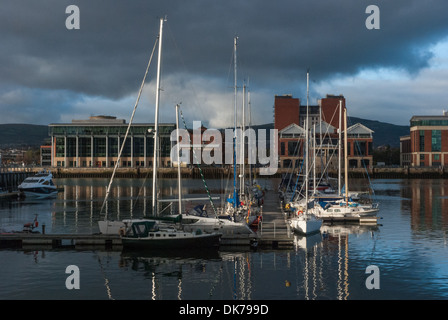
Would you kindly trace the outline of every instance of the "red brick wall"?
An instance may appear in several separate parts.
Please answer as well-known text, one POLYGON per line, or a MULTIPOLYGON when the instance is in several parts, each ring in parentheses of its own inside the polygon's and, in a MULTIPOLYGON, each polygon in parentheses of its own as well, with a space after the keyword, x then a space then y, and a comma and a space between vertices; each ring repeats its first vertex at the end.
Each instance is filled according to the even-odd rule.
POLYGON ((342 115, 342 126, 344 123, 344 110, 346 107, 345 102, 345 98, 342 96, 327 96, 328 97, 321 99, 322 120, 330 124, 336 128, 339 128, 339 108, 340 100, 342 100, 342 108, 343 106, 342 115))
POLYGON ((275 96, 275 112, 274 125, 275 129, 281 130, 289 125, 293 123, 299 125, 299 120, 300 100, 297 98, 293 98, 290 96, 275 96))

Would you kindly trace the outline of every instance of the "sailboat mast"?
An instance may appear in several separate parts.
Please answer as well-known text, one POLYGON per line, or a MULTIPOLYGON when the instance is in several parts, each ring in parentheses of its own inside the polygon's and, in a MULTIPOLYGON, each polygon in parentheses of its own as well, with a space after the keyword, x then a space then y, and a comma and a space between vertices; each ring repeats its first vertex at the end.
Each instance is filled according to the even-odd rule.
POLYGON ((348 159, 347 140, 347 112, 345 108, 344 111, 344 143, 345 169, 345 197, 346 207, 348 203, 348 159))
POLYGON ((155 215, 157 214, 156 196, 157 190, 157 163, 158 161, 157 154, 159 139, 158 125, 159 115, 160 91, 160 80, 161 66, 162 44, 162 35, 164 18, 160 18, 160 23, 159 38, 158 59, 157 75, 156 88, 156 102, 155 115, 154 138, 154 145, 153 168, 153 180, 152 203, 152 210, 153 210, 152 214, 155 215))
POLYGON ((238 205, 237 204, 237 197, 236 176, 236 164, 237 166, 236 159, 236 138, 237 130, 236 132, 237 120, 237 43, 238 37, 235 37, 234 40, 234 135, 233 139, 234 163, 234 192, 233 196, 234 202, 234 208, 236 209, 238 205))
POLYGON ((312 135, 313 143, 313 195, 316 195, 316 126, 314 122, 313 127, 313 137, 312 135))
POLYGON ((245 129, 245 110, 246 98, 245 100, 246 92, 246 86, 244 83, 243 88, 243 96, 242 117, 242 124, 241 145, 241 161, 242 171, 241 169, 240 191, 243 196, 245 195, 245 139, 244 135, 245 129))
POLYGON ((179 124, 179 104, 177 104, 176 107, 176 118, 177 138, 177 152, 178 158, 177 162, 178 172, 178 198, 179 214, 182 214, 182 205, 181 178, 181 170, 180 153, 179 124))
POLYGON ((341 160, 342 156, 341 151, 342 137, 341 139, 342 131, 342 100, 340 100, 339 111, 339 131, 338 156, 338 195, 341 196, 341 160))
MULTIPOLYGON (((248 116, 249 120, 248 121, 248 126, 250 130, 251 128, 251 107, 250 92, 250 88, 249 86, 248 95, 248 116)), ((249 185, 252 186, 252 165, 250 161, 249 164, 249 185)), ((251 152, 252 151, 248 150, 248 155, 250 151, 251 152)))
POLYGON ((305 162, 305 173, 306 171, 305 180, 305 199, 306 199, 305 203, 306 207, 305 208, 305 212, 309 211, 308 210, 308 200, 309 178, 308 168, 309 146, 309 140, 308 142, 309 136, 309 84, 309 73, 307 70, 307 100, 306 115, 305 132, 305 143, 306 141, 305 148, 306 157, 305 162))

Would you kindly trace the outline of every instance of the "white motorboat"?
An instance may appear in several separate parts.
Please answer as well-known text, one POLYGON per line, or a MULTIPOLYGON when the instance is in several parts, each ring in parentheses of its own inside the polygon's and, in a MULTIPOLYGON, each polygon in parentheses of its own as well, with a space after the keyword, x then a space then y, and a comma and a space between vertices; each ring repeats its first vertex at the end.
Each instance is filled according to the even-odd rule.
POLYGON ((340 202, 324 205, 321 203, 315 207, 315 211, 316 215, 322 218, 330 218, 353 217, 361 217, 374 216, 379 210, 378 204, 362 204, 355 202, 350 202, 340 201, 340 202))
POLYGON ((56 197, 58 192, 57 188, 54 183, 52 174, 48 171, 43 171, 38 173, 33 176, 26 178, 18 187, 19 192, 26 197, 41 198, 45 198, 56 197))

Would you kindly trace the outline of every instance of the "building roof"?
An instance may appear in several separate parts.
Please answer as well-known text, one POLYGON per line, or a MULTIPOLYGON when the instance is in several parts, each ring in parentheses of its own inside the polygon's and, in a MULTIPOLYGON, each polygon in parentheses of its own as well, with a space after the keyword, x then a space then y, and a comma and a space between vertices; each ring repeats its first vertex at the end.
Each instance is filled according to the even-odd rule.
MULTIPOLYGON (((305 134, 305 129, 302 127, 294 123, 293 123, 279 131, 280 136, 281 135, 301 135, 305 134)), ((316 127, 316 133, 331 134, 336 132, 336 128, 333 126, 324 121, 321 121, 321 125, 317 124, 316 123, 315 129, 316 127)))
POLYGON ((280 130, 279 133, 280 136, 285 135, 296 137, 296 136, 300 136, 304 134, 305 134, 305 130, 301 127, 298 125, 294 123, 293 123, 280 130))
POLYGON ((355 125, 350 126, 347 130, 347 134, 371 134, 375 132, 372 130, 360 123, 356 123, 355 125))

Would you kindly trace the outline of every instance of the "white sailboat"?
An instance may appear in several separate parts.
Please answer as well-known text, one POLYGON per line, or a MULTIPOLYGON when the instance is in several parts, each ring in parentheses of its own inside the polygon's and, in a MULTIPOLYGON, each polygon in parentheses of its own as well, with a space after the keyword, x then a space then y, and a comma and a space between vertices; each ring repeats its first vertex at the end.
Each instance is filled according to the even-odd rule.
MULTIPOLYGON (((198 230, 207 233, 214 233, 218 232, 222 234, 237 234, 256 235, 245 222, 237 222, 230 219, 220 218, 217 216, 210 218, 205 210, 205 205, 203 206, 199 205, 195 208, 186 213, 183 212, 182 205, 181 189, 182 187, 180 167, 180 144, 178 141, 177 148, 178 146, 177 155, 178 179, 178 199, 179 215, 173 216, 171 217, 175 218, 180 216, 180 222, 184 231, 189 232, 194 232, 198 230)), ((179 130, 179 104, 176 107, 176 125, 179 130)))
POLYGON ((309 120, 308 113, 309 105, 308 107, 309 87, 309 73, 307 73, 307 116, 306 121, 305 144, 306 149, 305 154, 305 163, 305 207, 303 211, 296 211, 295 216, 289 219, 289 223, 292 230, 306 235, 315 233, 319 232, 322 225, 322 220, 314 215, 314 209, 309 208, 310 204, 314 204, 314 200, 309 201, 309 174, 308 170, 309 146, 309 120))
MULTIPOLYGON (((316 215, 322 218, 334 218, 353 217, 358 218, 374 216, 377 211, 379 211, 378 203, 366 204, 362 204, 351 200, 349 191, 348 176, 348 165, 347 132, 347 114, 345 108, 344 113, 344 122, 345 126, 344 135, 344 159, 345 157, 344 166, 344 179, 345 185, 344 196, 341 195, 340 199, 338 199, 331 201, 320 201, 315 207, 316 215)), ((340 108, 343 107, 341 103, 340 108)))
MULTIPOLYGON (((146 72, 142 81, 138 96, 134 108, 126 133, 124 139, 126 141, 132 122, 144 85, 157 43, 158 43, 158 60, 157 75, 156 106, 155 119, 154 142, 154 162, 153 172, 155 177, 156 175, 157 166, 156 155, 157 148, 158 112, 159 105, 160 83, 161 61, 162 41, 163 19, 160 19, 160 31, 147 66, 146 72)), ((102 234, 110 234, 114 235, 118 234, 122 234, 126 232, 133 221, 141 221, 141 219, 108 220, 107 211, 104 220, 98 221, 99 232, 102 234)), ((106 195, 102 205, 101 212, 105 206, 115 174, 119 164, 119 160, 117 160, 109 184, 106 191, 106 195)), ((152 197, 153 202, 152 206, 154 214, 155 209, 156 181, 154 179, 153 184, 153 193, 152 197)), ((119 152, 118 159, 120 159, 125 144, 123 143, 119 152)))
MULTIPOLYGON (((124 247, 152 249, 159 248, 173 249, 174 248, 212 248, 210 247, 218 248, 222 234, 217 232, 209 233, 203 233, 202 230, 197 229, 191 232, 184 230, 178 230, 172 226, 168 226, 162 223, 157 219, 143 219, 138 221, 136 220, 128 221, 126 229, 122 231, 121 238, 124 247)), ((160 73, 162 41, 162 32, 164 19, 160 19, 159 46, 157 81, 156 108, 155 116, 154 149, 153 174, 153 195, 152 202, 153 214, 157 214, 156 188, 157 190, 157 165, 158 143, 158 115, 159 103, 160 81, 160 73)), ((180 147, 178 143, 178 186, 179 190, 178 194, 179 212, 182 212, 181 180, 179 155, 180 147)), ((178 111, 179 105, 176 105, 176 115, 177 129, 179 129, 178 120, 178 111)))

